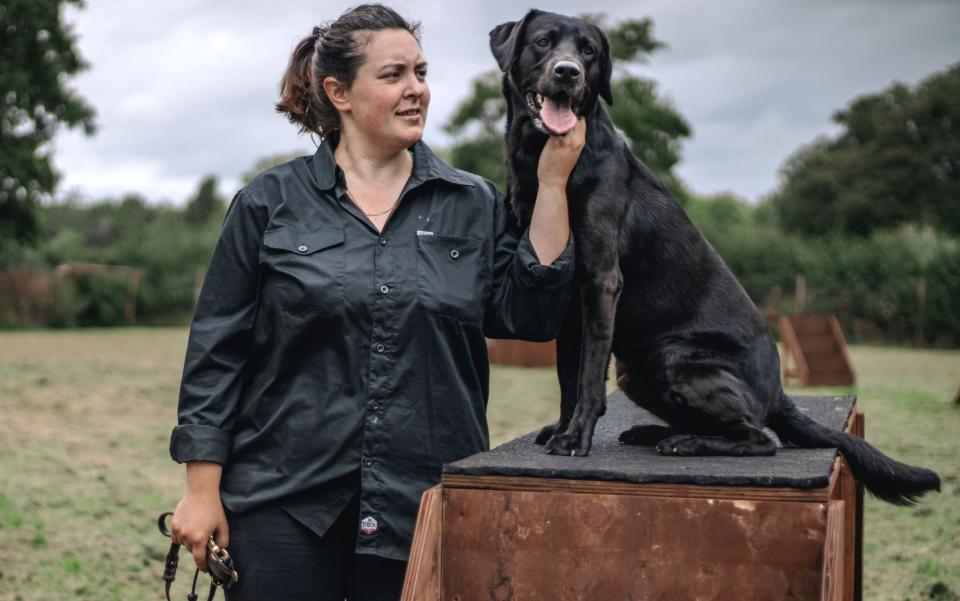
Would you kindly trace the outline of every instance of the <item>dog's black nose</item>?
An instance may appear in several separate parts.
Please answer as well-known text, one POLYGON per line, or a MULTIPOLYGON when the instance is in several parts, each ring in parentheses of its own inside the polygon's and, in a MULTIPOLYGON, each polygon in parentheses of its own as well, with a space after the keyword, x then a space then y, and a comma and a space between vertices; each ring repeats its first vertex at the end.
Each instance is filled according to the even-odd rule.
POLYGON ((582 73, 579 65, 572 61, 566 60, 561 60, 554 64, 553 71, 556 77, 563 79, 572 79, 577 77, 582 73))

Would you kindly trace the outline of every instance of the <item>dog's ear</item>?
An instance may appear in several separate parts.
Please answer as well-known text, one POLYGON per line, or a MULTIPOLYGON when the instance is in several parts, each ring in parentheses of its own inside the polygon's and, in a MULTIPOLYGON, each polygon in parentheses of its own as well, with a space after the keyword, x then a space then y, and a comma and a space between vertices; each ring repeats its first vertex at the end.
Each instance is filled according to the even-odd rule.
POLYGON ((521 49, 523 35, 528 21, 538 11, 530 10, 519 23, 514 21, 502 23, 490 31, 490 48, 502 72, 508 72, 521 49))
POLYGON ((612 61, 608 38, 598 26, 597 29, 602 41, 602 51, 600 59, 601 77, 600 75, 601 85, 599 93, 609 106, 613 104, 611 84, 612 76, 612 61))

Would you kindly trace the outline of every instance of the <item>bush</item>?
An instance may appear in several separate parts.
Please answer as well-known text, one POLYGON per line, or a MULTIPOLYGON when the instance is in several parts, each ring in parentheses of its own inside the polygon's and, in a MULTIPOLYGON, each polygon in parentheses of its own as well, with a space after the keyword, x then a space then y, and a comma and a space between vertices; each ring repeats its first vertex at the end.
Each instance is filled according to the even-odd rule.
POLYGON ((50 324, 57 327, 92 326, 114 326, 126 323, 124 312, 128 287, 128 276, 122 272, 107 272, 98 274, 80 275, 63 279, 54 289, 53 315, 50 324))
POLYGON ((910 343, 949 346, 960 343, 960 239, 927 227, 905 226, 895 230, 879 231, 867 238, 837 234, 820 237, 804 237, 785 233, 767 218, 762 204, 758 210, 728 194, 714 197, 698 198, 687 204, 688 213, 738 278, 754 302, 761 305, 773 287, 781 288, 783 301, 780 311, 792 312, 797 275, 805 276, 807 290, 805 311, 835 314, 852 340, 910 343))

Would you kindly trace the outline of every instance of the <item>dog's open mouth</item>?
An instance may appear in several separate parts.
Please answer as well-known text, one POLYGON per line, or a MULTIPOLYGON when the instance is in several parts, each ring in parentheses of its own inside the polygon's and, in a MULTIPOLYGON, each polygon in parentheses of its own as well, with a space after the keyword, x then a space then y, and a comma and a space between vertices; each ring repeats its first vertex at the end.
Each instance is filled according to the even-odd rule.
POLYGON ((556 135, 563 135, 570 131, 577 123, 576 108, 571 102, 571 98, 562 92, 553 97, 547 97, 533 91, 528 91, 526 95, 527 106, 534 124, 539 129, 545 133, 556 135))

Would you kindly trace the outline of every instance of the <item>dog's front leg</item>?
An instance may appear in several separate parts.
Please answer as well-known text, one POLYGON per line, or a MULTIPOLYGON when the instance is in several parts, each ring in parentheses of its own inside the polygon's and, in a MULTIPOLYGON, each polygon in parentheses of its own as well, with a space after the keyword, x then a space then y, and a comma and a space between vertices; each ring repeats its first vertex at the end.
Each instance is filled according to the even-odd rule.
POLYGON ((599 273, 587 274, 579 289, 580 296, 581 336, 576 404, 565 430, 555 434, 547 443, 547 453, 584 456, 589 453, 597 419, 604 413, 606 404, 604 384, 610 356, 614 329, 616 304, 622 285, 622 276, 614 260, 614 268, 599 273))
POLYGON ((561 393, 561 413, 558 421, 541 429, 535 440, 536 444, 545 444, 556 435, 565 431, 575 410, 579 393, 580 369, 580 360, 582 349, 582 309, 580 300, 579 285, 576 285, 556 343, 557 374, 561 393))

